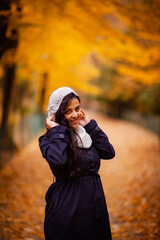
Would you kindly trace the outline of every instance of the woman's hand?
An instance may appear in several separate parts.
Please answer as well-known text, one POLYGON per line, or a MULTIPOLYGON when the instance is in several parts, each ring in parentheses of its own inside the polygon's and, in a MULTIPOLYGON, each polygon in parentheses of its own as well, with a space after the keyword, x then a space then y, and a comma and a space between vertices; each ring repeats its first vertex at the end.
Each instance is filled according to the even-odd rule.
POLYGON ((54 123, 55 115, 54 113, 53 115, 47 118, 45 124, 46 124, 46 128, 49 129, 53 128, 51 127, 59 126, 59 124, 55 122, 54 123))
POLYGON ((81 119, 80 117, 79 125, 83 126, 84 127, 88 122, 89 124, 90 120, 86 115, 85 112, 81 109, 81 119))

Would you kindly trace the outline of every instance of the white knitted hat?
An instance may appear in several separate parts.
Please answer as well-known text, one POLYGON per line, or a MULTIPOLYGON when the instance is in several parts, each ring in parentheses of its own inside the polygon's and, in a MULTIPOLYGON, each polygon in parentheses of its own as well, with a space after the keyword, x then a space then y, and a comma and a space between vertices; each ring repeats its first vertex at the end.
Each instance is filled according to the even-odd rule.
POLYGON ((78 96, 74 90, 68 87, 62 87, 57 89, 51 94, 51 95, 49 99, 47 111, 48 111, 48 117, 52 116, 55 112, 56 113, 59 108, 62 101, 64 97, 71 93, 73 93, 77 96, 78 96))

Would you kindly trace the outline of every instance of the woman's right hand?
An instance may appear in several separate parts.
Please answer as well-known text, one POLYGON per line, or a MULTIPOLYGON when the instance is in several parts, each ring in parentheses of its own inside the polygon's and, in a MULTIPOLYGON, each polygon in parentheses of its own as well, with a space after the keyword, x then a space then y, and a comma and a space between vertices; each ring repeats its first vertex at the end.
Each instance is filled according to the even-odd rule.
POLYGON ((59 124, 55 122, 54 123, 55 114, 53 114, 53 115, 47 118, 45 122, 46 127, 47 129, 51 129, 52 127, 59 126, 59 124))
POLYGON ((80 124, 83 128, 88 122, 89 124, 90 120, 86 115, 85 112, 81 109, 81 115, 79 123, 79 126, 80 124))

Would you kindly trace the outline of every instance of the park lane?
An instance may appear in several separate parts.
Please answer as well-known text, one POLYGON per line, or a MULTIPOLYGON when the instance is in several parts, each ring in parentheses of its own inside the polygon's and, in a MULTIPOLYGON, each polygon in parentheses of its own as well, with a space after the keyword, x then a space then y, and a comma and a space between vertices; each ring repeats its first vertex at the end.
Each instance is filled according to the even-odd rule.
MULTIPOLYGON (((159 226, 159 217, 160 207, 159 202, 160 188, 159 184, 160 180, 160 166, 159 155, 160 151, 158 138, 155 134, 136 125, 128 122, 110 118, 98 113, 88 111, 89 117, 96 119, 99 124, 109 137, 110 141, 113 145, 116 151, 115 159, 102 161, 100 172, 109 210, 110 216, 113 240, 145 240, 160 239, 158 230, 159 226)), ((43 232, 43 221, 45 205, 44 196, 46 191, 52 180, 52 176, 47 163, 42 157, 39 149, 37 137, 8 163, 0 172, 0 187, 1 191, 0 204, 0 239, 7 240, 19 239, 28 240, 40 240, 44 239, 43 232)))

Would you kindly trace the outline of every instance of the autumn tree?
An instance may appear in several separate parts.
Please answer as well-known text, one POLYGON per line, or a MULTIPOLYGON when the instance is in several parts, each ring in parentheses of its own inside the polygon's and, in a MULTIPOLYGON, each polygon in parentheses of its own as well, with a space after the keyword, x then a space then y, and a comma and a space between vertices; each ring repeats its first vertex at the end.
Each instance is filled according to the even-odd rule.
MULTIPOLYGON (((1 129, 5 130, 8 124, 9 111, 11 103, 12 93, 15 81, 15 63, 14 58, 18 43, 18 31, 14 25, 8 32, 9 23, 11 14, 11 5, 12 1, 8 0, 9 1, 2 0, 0 3, 0 21, 1 19, 0 30, 1 37, 0 44, 0 59, 2 62, 4 70, 3 83, 3 97, 2 112, 1 129)), ((17 6, 17 12, 20 12, 21 10, 18 4, 17 6)))
MULTIPOLYGON (((17 86, 21 86, 20 82, 25 78, 31 91, 34 87, 36 96, 34 99, 39 107, 41 113, 47 106, 47 101, 50 94, 55 88, 65 85, 75 88, 75 90, 101 98, 105 96, 105 101, 113 107, 114 111, 120 115, 123 108, 128 107, 132 108, 136 106, 139 111, 143 111, 142 105, 146 105, 145 110, 149 112, 156 101, 158 93, 159 79, 160 70, 159 65, 160 58, 159 55, 160 37, 159 30, 160 6, 158 0, 149 1, 143 0, 130 1, 114 0, 108 1, 98 0, 93 2, 92 0, 72 0, 68 1, 64 0, 57 1, 41 0, 37 1, 29 0, 15 0, 11 2, 10 0, 3 1, 1 3, 1 14, 2 22, 0 31, 2 32, 1 53, 1 71, 3 63, 3 70, 7 65, 3 79, 8 77, 11 80, 5 80, 3 108, 2 121, 4 126, 8 121, 10 101, 14 85, 15 63, 16 65, 16 76, 17 86), (155 97, 152 100, 152 104, 147 100, 147 96, 151 96, 153 93, 155 97)), ((156 109, 158 109, 158 100, 156 104, 156 109)), ((151 112, 157 114, 157 110, 151 112)))

